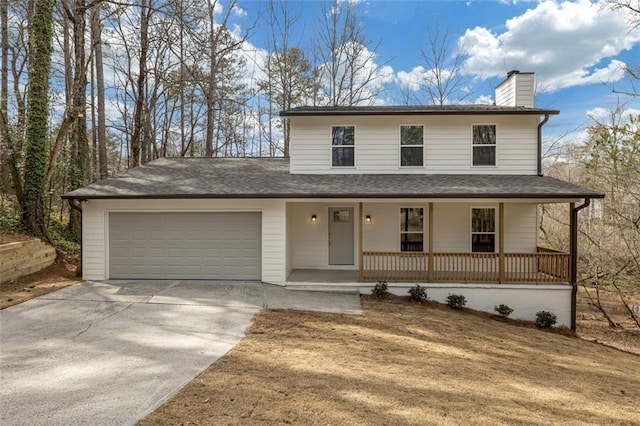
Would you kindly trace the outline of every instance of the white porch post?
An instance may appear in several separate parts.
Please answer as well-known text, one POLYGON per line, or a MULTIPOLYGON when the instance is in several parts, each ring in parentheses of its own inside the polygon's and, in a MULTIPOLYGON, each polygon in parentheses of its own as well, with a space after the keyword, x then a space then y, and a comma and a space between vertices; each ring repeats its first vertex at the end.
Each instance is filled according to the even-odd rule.
POLYGON ((358 243, 359 259, 359 281, 363 281, 363 266, 364 268, 363 261, 363 203, 360 201, 358 209, 358 221, 359 233, 358 231, 359 237, 358 243))
POLYGON ((504 204, 502 201, 499 205, 499 267, 499 283, 502 284, 504 280, 505 270, 504 247, 504 204))
POLYGON ((433 278, 434 263, 433 244, 433 228, 434 230, 433 222, 434 224, 433 215, 433 202, 430 202, 428 208, 428 281, 431 282, 433 278))

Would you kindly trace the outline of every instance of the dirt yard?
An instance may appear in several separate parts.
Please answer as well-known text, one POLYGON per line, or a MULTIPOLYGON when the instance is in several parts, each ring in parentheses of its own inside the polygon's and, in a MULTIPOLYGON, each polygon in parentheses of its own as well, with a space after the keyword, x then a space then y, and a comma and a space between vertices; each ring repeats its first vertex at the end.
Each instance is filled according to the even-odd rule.
MULTIPOLYGON (((616 292, 601 292, 601 302, 605 309, 617 326, 614 328, 610 326, 601 313, 594 307, 590 305, 584 288, 579 287, 577 303, 577 333, 581 338, 598 342, 640 355, 640 330, 632 320, 630 314, 624 306, 616 292)), ((633 292, 626 291, 627 304, 640 305, 640 291, 633 292)), ((590 290, 594 298, 595 292, 590 290)))
POLYGON ((243 341, 163 406, 140 423, 144 425, 235 424, 330 424, 348 425, 369 424, 538 424, 543 423, 636 424, 640 422, 640 357, 592 342, 515 325, 429 303, 418 305, 394 300, 377 301, 367 297, 363 299, 364 316, 266 310, 260 313, 243 341))
MULTIPOLYGON (((7 282, 0 282, 0 309, 15 305, 64 287, 77 283, 79 279, 76 275, 76 270, 77 266, 75 260, 67 258, 62 253, 58 252, 58 256, 55 262, 50 266, 38 272, 7 282)), ((31 239, 32 237, 17 235, 0 235, 0 244, 6 244, 11 242, 24 241, 31 239)))

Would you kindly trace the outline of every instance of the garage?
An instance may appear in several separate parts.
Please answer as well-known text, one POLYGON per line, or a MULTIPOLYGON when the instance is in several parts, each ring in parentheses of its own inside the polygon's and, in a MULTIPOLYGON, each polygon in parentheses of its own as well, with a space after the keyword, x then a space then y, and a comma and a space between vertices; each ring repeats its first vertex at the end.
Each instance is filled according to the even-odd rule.
POLYGON ((261 213, 253 212, 140 212, 133 213, 113 212, 109 214, 108 232, 109 244, 109 278, 114 279, 214 279, 237 280, 261 280, 261 213))

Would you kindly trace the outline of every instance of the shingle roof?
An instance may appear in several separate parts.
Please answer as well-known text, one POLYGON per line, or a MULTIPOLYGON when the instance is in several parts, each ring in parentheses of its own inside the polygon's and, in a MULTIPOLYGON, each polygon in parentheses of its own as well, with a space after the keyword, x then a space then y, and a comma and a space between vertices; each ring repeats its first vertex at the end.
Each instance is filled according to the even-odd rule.
POLYGON ((284 158, 162 158, 130 170, 116 177, 106 179, 63 195, 67 199, 206 198, 540 198, 564 199, 569 198, 603 198, 603 194, 549 177, 512 175, 431 175, 409 174, 294 174, 289 174, 289 160, 284 158))
POLYGON ((476 114, 483 115, 487 114, 506 115, 520 114, 529 115, 541 115, 545 114, 554 115, 560 114, 558 110, 524 107, 518 106, 518 107, 487 105, 477 105, 429 105, 407 106, 365 106, 343 107, 322 107, 304 106, 282 111, 279 114, 284 117, 299 116, 325 116, 348 115, 445 115, 468 114, 476 114))

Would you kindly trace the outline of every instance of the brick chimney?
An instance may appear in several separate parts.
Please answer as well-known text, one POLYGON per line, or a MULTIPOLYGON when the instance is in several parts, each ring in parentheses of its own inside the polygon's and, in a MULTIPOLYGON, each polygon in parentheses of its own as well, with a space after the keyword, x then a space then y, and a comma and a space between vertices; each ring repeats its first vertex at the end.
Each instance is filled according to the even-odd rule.
POLYGON ((521 72, 517 70, 512 70, 507 73, 507 78, 496 87, 495 92, 496 106, 509 106, 534 107, 534 72, 521 72))

